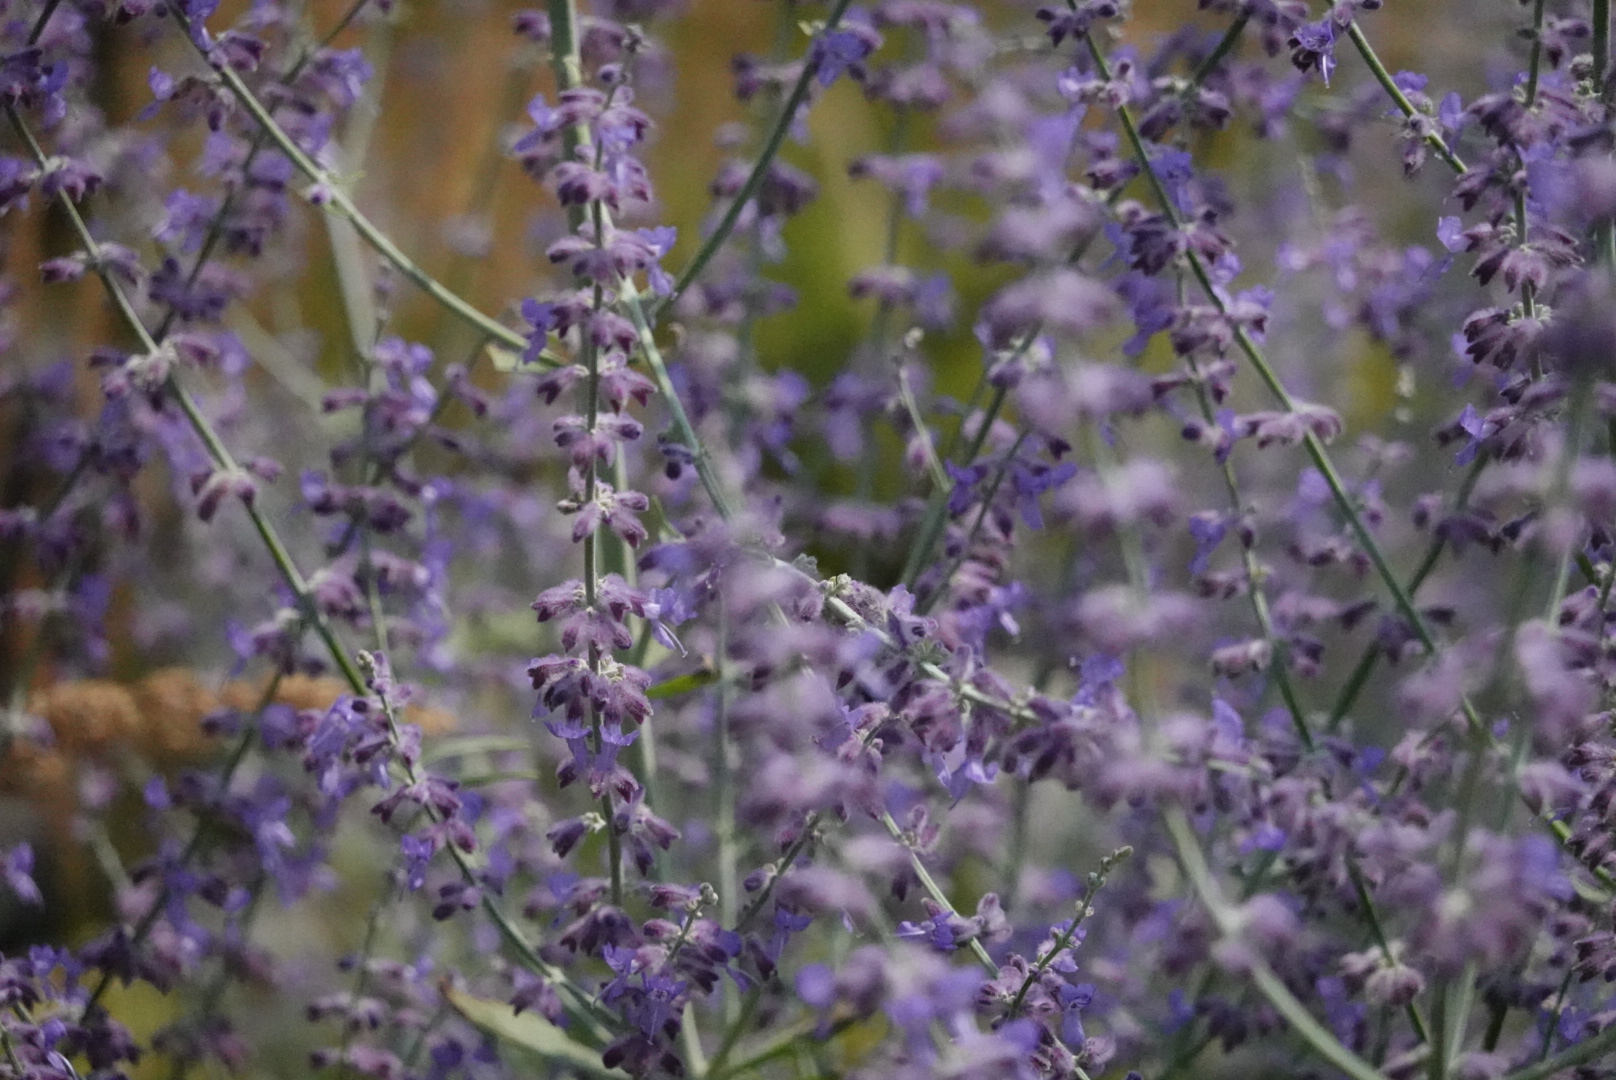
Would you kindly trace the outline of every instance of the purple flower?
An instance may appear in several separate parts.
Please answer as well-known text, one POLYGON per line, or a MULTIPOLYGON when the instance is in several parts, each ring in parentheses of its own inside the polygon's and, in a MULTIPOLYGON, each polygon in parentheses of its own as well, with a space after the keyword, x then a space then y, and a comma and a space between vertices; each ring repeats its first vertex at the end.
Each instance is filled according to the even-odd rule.
POLYGON ((674 588, 656 588, 648 591, 643 608, 643 617, 650 621, 654 638, 665 648, 678 651, 682 655, 686 655, 686 650, 672 629, 695 617, 694 607, 686 593, 674 588))
POLYGON ((18 899, 27 904, 39 906, 44 902, 43 896, 33 878, 34 864, 34 853, 30 844, 21 842, 6 852, 0 870, 7 885, 18 899))
POLYGON ((849 22, 840 28, 823 33, 815 41, 810 54, 810 63, 814 66, 816 78, 822 87, 829 87, 844 74, 852 71, 857 77, 861 70, 861 64, 881 43, 881 36, 871 27, 849 22))
POLYGON ((405 834, 401 839, 401 851, 404 858, 404 874, 406 887, 412 892, 418 891, 424 886, 427 867, 436 851, 437 846, 434 838, 405 834))
POLYGON ((1333 19, 1326 18, 1317 22, 1299 26, 1293 32, 1289 41, 1292 63, 1303 72, 1316 68, 1327 87, 1335 65, 1333 53, 1336 35, 1336 25, 1333 19))
POLYGON ((1041 463, 1017 460, 1010 465, 1010 477, 1015 494, 1016 504, 1023 521, 1029 529, 1038 530, 1044 527, 1040 503, 1041 495, 1065 483, 1076 475, 1076 465, 1068 461, 1054 466, 1041 463))

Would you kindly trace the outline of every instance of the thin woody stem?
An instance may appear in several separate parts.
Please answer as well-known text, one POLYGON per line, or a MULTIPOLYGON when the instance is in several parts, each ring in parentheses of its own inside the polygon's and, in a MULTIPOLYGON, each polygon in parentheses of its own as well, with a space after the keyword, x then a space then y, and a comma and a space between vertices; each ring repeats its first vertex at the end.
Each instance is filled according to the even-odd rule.
MULTIPOLYGON (((277 123, 268 109, 229 65, 214 62, 194 39, 192 24, 179 5, 169 5, 169 9, 203 59, 209 62, 219 79, 275 145, 322 192, 330 209, 346 217, 365 241, 405 277, 460 319, 506 348, 525 350, 529 343, 526 335, 490 317, 441 283, 411 259, 359 209, 341 183, 313 161, 277 123)), ((546 366, 557 366, 563 361, 551 354, 541 351, 537 361, 546 366)))
MULTIPOLYGON (((1348 27, 1348 36, 1378 82, 1405 117, 1412 119, 1420 114, 1390 74, 1363 33, 1355 19, 1348 27)), ((1439 132, 1433 130, 1424 136, 1424 141, 1436 152, 1437 156, 1457 174, 1463 174, 1468 168, 1448 145, 1439 132)))
MULTIPOLYGON (((1304 451, 1326 484, 1337 507, 1420 645, 1433 656, 1440 648, 1426 617, 1415 607, 1411 595, 1395 572, 1348 490, 1321 438, 1309 427, 1301 440, 1304 451)), ((1158 173, 1129 108, 1124 104, 1116 109, 1124 135, 1156 197, 1161 212, 1175 228, 1182 228, 1181 218, 1158 173)), ((1234 327, 1233 342, 1279 406, 1287 413, 1298 414, 1299 407, 1245 326, 1234 327)), ((1204 294, 1221 314, 1229 311, 1226 296, 1215 284, 1203 258, 1191 249, 1183 257, 1204 294)), ((1459 707, 1469 729, 1494 746, 1499 741, 1487 727, 1469 694, 1460 694, 1459 707)), ((1083 38, 1101 79, 1109 80, 1112 76, 1106 57, 1091 34, 1083 38)), ((1562 820, 1545 820, 1545 824, 1562 848, 1570 842, 1571 828, 1562 820)), ((1616 875, 1600 867, 1591 871, 1604 886, 1616 889, 1616 875)))
MULTIPOLYGON (((319 609, 308 583, 273 524, 254 503, 243 502, 244 509, 286 585, 297 600, 304 619, 322 641, 332 661, 353 693, 364 696, 368 686, 353 657, 319 609)), ((147 356, 160 350, 106 262, 101 248, 71 197, 63 190, 56 198, 117 311, 147 356)), ((599 1008, 557 968, 545 961, 495 901, 484 891, 481 905, 499 929, 501 935, 523 961, 573 997, 571 1007, 593 1030, 600 1030, 592 1015, 599 1008)), ((184 387, 170 373, 161 390, 173 398, 216 467, 222 471, 240 471, 234 457, 184 387)), ((48 158, 13 104, 4 107, 10 125, 42 169, 48 158)), ((477 882, 477 874, 465 855, 450 845, 449 852, 465 880, 477 882)))

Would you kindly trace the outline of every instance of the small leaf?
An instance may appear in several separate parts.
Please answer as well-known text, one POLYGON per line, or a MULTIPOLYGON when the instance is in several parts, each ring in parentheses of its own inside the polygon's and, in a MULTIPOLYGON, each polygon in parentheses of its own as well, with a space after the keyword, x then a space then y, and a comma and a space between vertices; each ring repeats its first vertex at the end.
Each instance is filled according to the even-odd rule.
POLYGON ((890 1033, 890 1027, 882 1016, 860 1021, 851 1016, 846 1006, 840 1004, 833 1009, 830 1023, 819 1017, 811 1017, 778 1031, 764 1034, 739 1042, 724 1067, 710 1074, 708 1080, 724 1080, 754 1073, 762 1065, 793 1052, 804 1042, 811 1041, 822 1047, 831 1049, 842 1065, 835 1075, 855 1067, 883 1043, 890 1033))
POLYGON ((704 668, 668 679, 649 687, 646 692, 646 697, 650 699, 662 699, 669 698, 693 691, 710 684, 718 677, 712 669, 704 668))
POLYGON ((424 761, 429 764, 453 758, 459 758, 492 753, 517 752, 531 752, 534 745, 532 738, 497 735, 477 735, 452 737, 433 741, 425 752, 424 761))
POLYGON ((584 1075, 611 1080, 629 1080, 628 1073, 603 1065, 599 1053, 573 1040, 566 1032, 533 1011, 516 1012, 504 1002, 481 999, 445 985, 443 992, 450 1005, 473 1025, 508 1044, 528 1051, 548 1061, 574 1069, 584 1075))
POLYGON ((528 367, 523 362, 520 353, 503 345, 491 341, 485 345, 485 350, 497 371, 508 372, 523 370, 528 367))
POLYGON ((510 771, 466 774, 455 777, 456 781, 462 788, 474 788, 491 784, 512 781, 542 782, 549 777, 544 774, 528 770, 512 770, 510 771))

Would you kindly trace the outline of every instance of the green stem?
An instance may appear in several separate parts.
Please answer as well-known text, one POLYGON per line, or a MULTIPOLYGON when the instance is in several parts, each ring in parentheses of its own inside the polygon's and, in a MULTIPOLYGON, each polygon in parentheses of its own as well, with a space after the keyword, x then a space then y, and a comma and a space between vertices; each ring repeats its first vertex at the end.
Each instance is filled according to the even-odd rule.
POLYGON ((637 289, 626 277, 620 284, 620 291, 639 338, 641 349, 671 415, 679 438, 691 455, 693 464, 715 510, 725 522, 730 522, 733 516, 707 452, 692 424, 672 381, 637 289))
POLYGON ((686 1066, 691 1076, 698 1080, 706 1080, 710 1075, 710 1065, 702 1045, 694 1002, 687 1001, 681 1014, 680 1031, 680 1040, 684 1051, 686 1066))
POLYGON ((906 369, 900 362, 896 372, 901 401, 919 440, 926 469, 930 476, 935 490, 946 491, 951 487, 951 482, 939 457, 935 443, 927 426, 918 402, 914 395, 906 369))
MULTIPOLYGON (((1334 733, 1352 708, 1383 653, 1377 644, 1367 646, 1332 707, 1326 726, 1326 732, 1334 733)), ((1406 588, 1411 596, 1417 593, 1438 562, 1446 546, 1446 537, 1437 533, 1432 539, 1418 567, 1410 579, 1406 588)), ((1478 455, 1461 484, 1455 504, 1457 510, 1463 510, 1468 504, 1469 497, 1482 472, 1492 459, 1487 455, 1478 455)))
POLYGON ((61 0, 47 0, 30 31, 27 41, 28 46, 34 46, 41 37, 55 11, 60 5, 61 0))
MULTIPOLYGON (((1570 420, 1556 473, 1549 511, 1553 510, 1552 501, 1565 501, 1569 492, 1571 472, 1579 453, 1588 412, 1593 396, 1593 387, 1585 382, 1573 387, 1570 420)), ((1579 554, 1577 540, 1569 543, 1558 559, 1544 618, 1552 628, 1558 628, 1560 610, 1565 598, 1570 577, 1570 569, 1575 556, 1579 554)))
MULTIPOLYGON (((655 305, 653 314, 658 313, 677 301, 703 271, 730 235, 746 205, 756 193, 791 127, 798 110, 806 100, 818 71, 818 64, 813 59, 810 45, 810 53, 794 86, 767 137, 763 148, 748 177, 713 231, 705 240, 695 256, 678 277, 671 293, 655 305)), ((850 6, 852 0, 837 0, 820 31, 821 35, 834 31, 850 6)))
MULTIPOLYGON (((1388 963, 1396 962, 1396 957, 1356 859, 1349 855, 1346 865, 1353 888, 1373 937, 1382 955, 1388 963)), ((1416 1004, 1410 1000, 1405 1008, 1411 1026, 1420 1042, 1430 1045, 1430 1035, 1426 1024, 1416 1004)))
MULTIPOLYGON (((1319 437, 1309 429, 1302 440, 1306 453, 1325 480, 1336 505, 1364 549, 1376 571, 1391 592, 1401 614, 1410 621, 1422 645, 1433 654, 1437 643, 1367 526, 1319 437)), ((1178 211, 1157 173, 1129 108, 1120 105, 1117 114, 1127 139, 1165 215, 1175 228, 1183 228, 1178 211)), ((1298 413, 1298 405, 1244 327, 1235 327, 1235 344, 1285 413, 1298 413)), ((1185 256, 1192 273, 1205 294, 1220 312, 1227 313, 1228 305, 1199 255, 1190 250, 1185 256)), ((1091 35, 1084 38, 1101 78, 1109 81, 1112 76, 1104 55, 1091 35)))
POLYGON ((1576 1044, 1559 1054, 1507 1076, 1504 1080, 1545 1080, 1554 1075, 1597 1059, 1616 1048, 1616 1025, 1611 1025, 1594 1035, 1576 1044))
MULTIPOLYGON (((1536 0, 1534 7, 1534 21, 1531 33, 1532 43, 1529 55, 1526 92, 1524 106, 1529 112, 1537 102, 1542 54, 1542 27, 1544 12, 1544 0, 1536 0)), ((1529 222, 1526 197, 1526 190, 1516 190, 1514 198, 1515 244, 1523 247, 1529 240, 1529 222)), ((1526 319, 1537 318, 1536 299, 1536 286, 1530 281, 1524 281, 1521 286, 1522 312, 1526 319)), ((1540 379, 1544 373, 1540 358, 1534 355, 1531 366, 1533 376, 1540 379)), ((1521 159, 1521 169, 1525 169, 1525 160, 1521 159)))
MULTIPOLYGON (((918 669, 929 678, 947 684, 957 697, 1001 712, 1022 723, 1044 723, 1039 714, 1019 703, 994 696, 951 674, 930 661, 918 660, 911 656, 918 669)), ((826 598, 826 609, 841 622, 864 633, 871 634, 884 648, 897 649, 898 643, 883 630, 867 622, 839 597, 832 595, 826 598)), ((783 568, 791 564, 778 563, 783 568)))
MULTIPOLYGON (((581 85, 584 80, 579 38, 576 0, 548 0, 547 7, 552 29, 552 66, 558 89, 564 92, 581 85)), ((607 860, 612 905, 622 907, 624 896, 622 840, 615 824, 612 795, 608 790, 600 796, 602 812, 607 824, 607 860)), ((599 348, 588 335, 583 335, 581 351, 587 375, 584 390, 585 429, 593 433, 599 420, 599 348)), ((583 581, 586 605, 596 607, 601 558, 601 531, 597 528, 583 537, 583 581)), ((605 207, 597 200, 569 210, 569 220, 576 233, 586 220, 591 224, 596 250, 604 247, 610 223, 605 207)), ((563 145, 568 155, 575 155, 591 138, 588 126, 573 123, 563 130, 563 145)), ((585 470, 581 502, 587 507, 599 497, 598 461, 592 456, 585 470)), ((594 745, 597 753, 605 747, 601 717, 591 708, 594 745)), ((598 313, 606 307, 606 291, 597 281, 592 290, 592 308, 598 313)), ((590 669, 598 675, 602 658, 592 645, 586 658, 590 669)), ((594 166, 600 169, 604 147, 594 146, 594 166)), ((632 285, 624 278, 620 289, 632 289, 632 285)), ((617 87, 606 97, 609 106, 617 87)))
POLYGON ((1489 1005, 1489 1011, 1488 1024, 1484 1032, 1482 1043, 1482 1051, 1487 1054, 1494 1051, 1502 1034, 1504 1023, 1507 1017, 1508 1007, 1500 1002, 1496 1002, 1489 1005))
MULTIPOLYGON (((362 686, 362 680, 329 624, 320 614, 307 583, 275 529, 254 503, 242 504, 288 588, 292 591, 305 615, 350 683, 362 686)), ((159 348, 106 264, 99 244, 94 238, 76 204, 63 191, 57 199, 115 307, 147 356, 159 352, 159 348)), ((164 390, 175 400, 214 464, 220 471, 239 472, 239 465, 186 391, 171 374, 164 383, 164 390)), ((14 106, 5 106, 8 121, 42 169, 48 158, 14 106)))
POLYGON ((1528 68, 1528 78, 1526 92, 1525 108, 1530 111, 1536 104, 1540 75, 1542 52, 1542 36, 1545 7, 1545 0, 1535 0, 1534 7, 1528 68))
POLYGON ((799 835, 786 849, 775 863, 776 871, 759 889, 757 894, 739 914, 730 929, 739 932, 763 909, 773 892, 775 885, 790 869, 792 865, 816 836, 816 832, 823 815, 817 811, 808 816, 799 835))
MULTIPOLYGON (((544 960, 516 927, 501 907, 483 889, 481 903, 482 910, 495 924, 501 936, 526 965, 553 983, 572 999, 569 1012, 602 1046, 611 1036, 599 1021, 602 1016, 609 1022, 614 1018, 589 994, 572 982, 565 972, 544 960)), ((390 735, 396 745, 399 739, 398 722, 395 705, 386 694, 372 694, 368 683, 363 682, 355 692, 377 697, 390 735)), ((443 845, 465 882, 476 884, 480 879, 467 854, 452 842, 443 845)), ((402 757, 398 763, 408 784, 417 785, 421 780, 418 764, 402 757)), ((443 820, 438 813, 429 807, 424 813, 436 824, 443 820)), ((369 670, 375 659, 362 652, 359 659, 369 670)))
MULTIPOLYGON (((728 632, 727 606, 721 595, 718 600, 718 632, 714 660, 717 677, 713 758, 714 802, 714 831, 717 844, 720 926, 735 926, 739 910, 739 849, 736 825, 736 793, 731 761, 733 746, 729 709, 730 691, 727 666, 728 632)), ((726 982, 723 1003, 726 1021, 733 1022, 739 1011, 739 1001, 731 983, 726 982)))
POLYGON ((1451 981, 1444 979, 1436 982, 1431 995, 1433 1000, 1432 1019, 1433 1039, 1426 1044, 1429 1050, 1425 1063, 1428 1080, 1445 1080, 1449 1061, 1447 1053, 1448 1045, 1447 1035, 1451 981))
MULTIPOLYGON (((276 530, 254 503, 243 507, 288 589, 295 595, 304 617, 322 641, 332 661, 354 694, 367 695, 367 685, 354 660, 318 609, 303 575, 295 564, 276 530)), ((159 349, 105 263, 101 250, 73 200, 63 191, 57 198, 121 317, 149 356, 159 349)), ((486 891, 481 904, 509 944, 527 964, 573 996, 575 1012, 580 1012, 590 1028, 600 1031, 589 1011, 598 1008, 589 996, 570 982, 565 973, 542 959, 486 891)), ((239 469, 229 451, 183 387, 170 375, 162 388, 175 399, 188 422, 219 470, 232 471, 239 469)), ((13 105, 4 106, 10 124, 43 169, 47 157, 13 105)), ((475 883, 478 879, 466 856, 451 844, 447 848, 465 880, 475 883)), ((414 767, 410 766, 410 781, 415 782, 414 767)))
MULTIPOLYGON (((1345 1046, 1313 1017, 1260 956, 1251 953, 1249 978, 1274 1008, 1319 1056, 1355 1080, 1385 1080, 1382 1074, 1345 1046)), ((1165 811, 1166 824, 1181 864, 1192 886, 1223 936, 1236 939, 1241 931, 1241 916, 1225 901, 1186 816, 1180 808, 1172 807, 1165 811)))
MULTIPOLYGON (((1253 548, 1241 545, 1243 565, 1248 581, 1248 591, 1255 619, 1271 653, 1270 669, 1303 748, 1310 753, 1316 749, 1316 741, 1303 712, 1292 680, 1286 643, 1277 635, 1267 600, 1262 571, 1253 548)), ((1348 860, 1348 870, 1367 923, 1383 955, 1390 963, 1394 957, 1375 905, 1355 861, 1348 860)), ((1244 512, 1244 503, 1232 464, 1226 457, 1220 464, 1231 510, 1237 516, 1244 512)), ((1197 365, 1191 358, 1190 365, 1202 417, 1209 423, 1214 422, 1214 408, 1197 365)), ((1427 1028, 1416 1004, 1409 1002, 1406 1009, 1412 1028, 1421 1042, 1428 1042, 1427 1028)))
POLYGON ((849 1018, 832 1022, 824 1032, 820 1034, 817 1020, 785 1030, 732 1064, 726 1064, 722 1070, 710 1069, 707 1075, 708 1080, 727 1080, 747 1074, 765 1064, 790 1052, 806 1040, 821 1042, 834 1037, 858 1023, 858 1019, 849 1018))
POLYGON ((729 1059, 744 1032, 759 1008, 763 997, 764 984, 759 983, 752 988, 742 1006, 739 1016, 728 1026, 717 1050, 710 1062, 708 1073, 709 1078, 725 1075, 729 1059))
MULTIPOLYGON (((779 880, 788 872, 795 861, 817 836, 817 829, 824 816, 823 811, 814 811, 808 815, 798 836, 785 850, 775 864, 776 871, 760 888, 757 894, 740 913, 730 928, 739 933, 765 906, 779 880)), ((861 740, 867 748, 878 729, 873 728, 861 740)))
MULTIPOLYGON (((1391 594, 1397 608, 1426 652, 1434 656, 1439 645, 1424 616, 1414 606, 1411 596, 1394 573, 1387 558, 1355 504, 1321 439, 1309 429, 1302 440, 1305 452, 1326 483, 1337 506, 1377 574, 1391 594)), ((1281 407, 1288 413, 1296 413, 1299 408, 1245 327, 1236 327, 1234 334, 1235 345, 1281 407)), ((1163 213, 1176 228, 1183 225, 1154 168, 1129 109, 1124 105, 1117 108, 1117 115, 1132 148, 1159 199, 1163 213)), ((1220 312, 1226 312, 1228 305, 1199 254, 1189 250, 1184 257, 1206 296, 1220 312)), ((1459 705, 1469 729, 1496 743, 1469 695, 1461 695, 1459 705)), ((1102 78, 1112 77, 1103 55, 1091 36, 1085 39, 1102 78)), ((1563 821, 1544 822, 1562 846, 1566 846, 1571 832, 1563 821)), ((1591 871, 1607 888, 1616 888, 1616 875, 1599 867, 1591 871)))
POLYGON ((2 1049, 13 1076, 20 1078, 30 1075, 31 1070, 25 1068, 16 1053, 15 1048, 8 1030, 0 1025, 0 1051, 2 1049))
POLYGON ((1592 74, 1595 96, 1603 98, 1610 58, 1611 0, 1592 0, 1591 20, 1592 24, 1592 42, 1591 46, 1593 70, 1592 74))
POLYGON ((401 1058, 407 1071, 413 1071, 428 1040, 454 1012, 453 1006, 444 1002, 425 1025, 417 1030, 413 1038, 401 1058))
POLYGON ((1196 68, 1184 93, 1186 97, 1214 73, 1221 62, 1232 50, 1238 41, 1250 19, 1250 10, 1243 8, 1227 29, 1212 51, 1196 68))
MULTIPOLYGON (((356 1004, 365 996, 369 983, 369 962, 374 951, 383 913, 398 893, 398 889, 389 881, 386 891, 372 904, 360 950, 356 957, 354 982, 349 998, 350 1004, 356 1004)), ((342 1025, 342 1036, 336 1057, 331 1065, 340 1072, 352 1071, 357 1075, 362 1075, 356 1070, 348 1070, 346 1061, 357 1026, 344 1019, 342 1025)))
POLYGON ((1575 967, 1570 967, 1563 978, 1556 996, 1554 1006, 1548 1017, 1549 1022, 1545 1026, 1538 1056, 1540 1061, 1547 1058, 1558 1030, 1566 999, 1575 974, 1575 967))
MULTIPOLYGON (((1315 740, 1302 709, 1290 676, 1288 651, 1285 643, 1276 632, 1264 588, 1264 572, 1252 547, 1241 543, 1242 566, 1247 578, 1247 591, 1258 627, 1270 651, 1270 669, 1303 748, 1310 753, 1315 750, 1315 740)), ((1238 519, 1246 510, 1232 462, 1225 456, 1219 464, 1231 513, 1238 519)), ((1199 409, 1206 424, 1215 425, 1215 409, 1198 364, 1191 357, 1188 361, 1199 409)))
POLYGON ((1123 847, 1104 859, 1098 872, 1091 873, 1077 911, 1064 930, 1052 941, 1051 946, 1036 959, 1006 1011, 1006 1018, 1014 1019, 1018 1014, 1031 988, 1060 954, 1070 946, 1084 922, 1094 914, 1093 900, 1116 865, 1133 854, 1132 847, 1123 847))
POLYGON ((1175 1080, 1208 1047, 1217 1039, 1208 1032, 1184 1046, 1168 1063, 1166 1067, 1159 1075, 1159 1080, 1175 1080))
MULTIPOLYGON (((1356 20, 1348 25, 1348 36, 1376 79, 1400 111, 1411 120, 1418 112, 1408 98, 1398 86, 1366 38, 1356 20)), ((1468 168, 1456 155, 1437 131, 1433 130, 1424 137, 1439 158, 1457 174, 1463 174, 1468 168)))
MULTIPOLYGON (((187 291, 195 286, 203 270, 211 260, 224 235, 224 227, 236 205, 239 196, 248 186, 243 183, 229 188, 212 218, 186 282, 187 291)), ((276 80, 283 86, 289 85, 298 78, 311 60, 346 28, 370 0, 354 0, 346 12, 316 46, 303 48, 295 62, 276 80)), ((268 134, 261 130, 255 133, 239 168, 240 175, 244 178, 250 175, 253 164, 269 142, 268 134)), ((178 309, 172 305, 152 337, 159 342, 164 341, 178 318, 178 309)))
POLYGON ((915 610, 918 615, 926 615, 947 593, 949 583, 968 557, 985 523, 985 519, 999 490, 1008 474, 1008 464, 1028 435, 1024 432, 1006 456, 1006 460, 995 472, 986 491, 981 498, 977 515, 957 554, 939 577, 936 586, 916 602, 915 610))
MULTIPOLYGON (((888 811, 883 810, 880 821, 894 840, 908 852, 912 868, 923 887, 932 900, 952 916, 959 917, 956 909, 925 866, 919 855, 905 840, 901 829, 888 811)), ((989 976, 996 977, 999 972, 999 966, 988 953, 978 938, 973 938, 967 943, 970 951, 989 976)))
MULTIPOLYGON (((283 678, 278 672, 268 683, 253 712, 253 721, 246 724, 215 782, 217 792, 227 792, 236 773, 244 762, 258 731, 257 721, 272 702, 283 678)), ((223 823, 217 818, 209 816, 197 820, 188 841, 179 858, 180 868, 189 868, 211 841, 216 826, 223 823)), ((158 897, 144 913, 131 932, 132 948, 139 948, 163 911, 170 896, 166 882, 158 897)), ((86 1015, 97 1005, 109 987, 113 977, 111 973, 104 971, 89 997, 83 1010, 86 1015)))
MULTIPOLYGON (((947 523, 947 505, 952 485, 942 482, 934 487, 919 530, 907 556, 901 578, 912 591, 947 523)), ((1241 15, 1231 24, 1212 53, 1197 68, 1182 92, 1187 97, 1210 76, 1220 61, 1233 47, 1244 29, 1249 16, 1241 15)), ((1006 387, 995 386, 982 420, 961 460, 963 466, 969 466, 980 453, 993 424, 1001 412, 1007 396, 1006 387)), ((1041 330, 1040 326, 1029 329, 1016 344, 1009 359, 1014 360, 1025 355, 1035 342, 1041 330)), ((1082 240, 1067 258, 1067 265, 1076 264, 1084 257, 1093 237, 1082 240)), ((1166 200, 1166 193, 1153 171, 1146 169, 1149 180, 1159 198, 1166 200)), ((1123 190, 1120 186, 1107 196, 1107 205, 1113 205, 1120 200, 1123 190)), ((1135 132, 1133 140, 1134 146, 1143 161, 1144 149, 1135 132)), ((1091 40, 1090 47, 1105 72, 1104 62, 1091 40)))
MULTIPOLYGON (((229 66, 220 64, 212 68, 220 80, 276 146, 304 176, 325 191, 330 209, 345 216, 364 240, 405 277, 462 320, 508 348, 523 350, 529 344, 526 336, 488 316, 442 284, 400 250, 395 243, 361 212, 341 184, 305 154, 278 124, 264 105, 229 66)), ((193 43, 190 21, 179 5, 170 5, 170 11, 193 43)), ((537 359, 546 366, 558 366, 562 361, 547 353, 541 353, 537 359)), ((198 46, 198 51, 206 61, 207 56, 198 46)))
MULTIPOLYGON (((943 534, 948 520, 948 504, 951 491, 951 484, 940 484, 933 489, 920 530, 909 552, 902 575, 905 586, 913 590, 930 557, 932 550, 943 534)), ((985 441, 1007 398, 1007 389, 997 385, 981 418, 981 424, 961 457, 961 467, 970 465, 980 453, 985 441)), ((1018 355, 1025 352, 1036 338, 1036 331, 1030 331, 1024 338, 1017 350, 1018 355)))

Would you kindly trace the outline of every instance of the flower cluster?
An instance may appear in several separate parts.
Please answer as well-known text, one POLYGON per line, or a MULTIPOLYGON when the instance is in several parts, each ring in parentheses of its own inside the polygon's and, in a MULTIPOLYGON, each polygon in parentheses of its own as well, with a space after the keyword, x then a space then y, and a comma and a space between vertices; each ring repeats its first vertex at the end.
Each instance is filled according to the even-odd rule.
POLYGON ((1383 5, 1379 0, 1202 0, 1193 15, 1110 1, 868 0, 724 11, 660 0, 552 0, 509 21, 368 0, 306 11, 281 1, 17 0, 0 23, 0 206, 7 257, 0 271, 0 794, 10 811, 0 832, 0 1079, 316 1072, 396 1080, 490 1080, 519 1075, 1083 1080, 1258 1070, 1368 1080, 1594 1078, 1616 1063, 1616 266, 1616 91, 1608 0, 1383 5), (1376 44, 1394 39, 1427 70, 1390 70, 1376 44))

